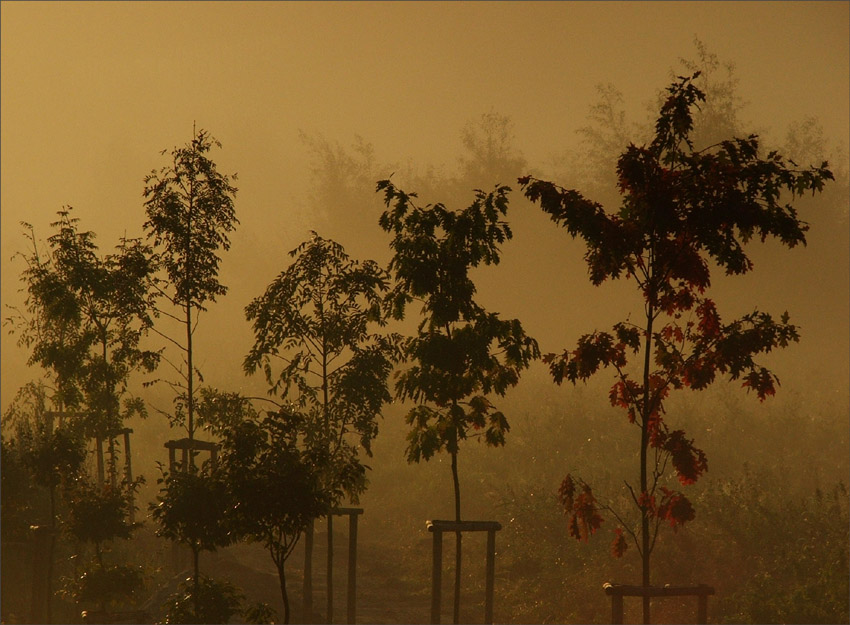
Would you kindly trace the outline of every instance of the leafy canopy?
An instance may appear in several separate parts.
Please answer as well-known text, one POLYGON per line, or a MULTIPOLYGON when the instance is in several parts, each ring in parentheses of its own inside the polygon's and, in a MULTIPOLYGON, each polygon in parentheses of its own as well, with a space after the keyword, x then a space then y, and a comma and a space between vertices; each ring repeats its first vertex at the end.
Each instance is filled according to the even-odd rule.
POLYGON ((57 231, 48 240, 47 255, 40 254, 31 226, 27 225, 32 249, 25 258, 27 266, 22 275, 27 290, 26 311, 17 318, 21 334, 19 342, 32 350, 28 363, 40 365, 52 375, 55 385, 54 402, 60 410, 64 408, 82 409, 85 413, 85 432, 87 436, 105 436, 119 428, 122 419, 135 412, 143 411, 138 401, 125 399, 122 412, 122 403, 131 373, 138 370, 152 372, 160 360, 157 352, 140 348, 141 341, 152 325, 151 313, 153 306, 149 282, 154 270, 150 249, 139 240, 122 238, 112 254, 100 255, 94 232, 81 230, 70 206, 58 212, 59 219, 50 225, 57 231))
POLYGON ((412 427, 408 440, 408 461, 427 459, 443 448, 456 455, 458 441, 467 438, 470 429, 483 430, 484 440, 488 445, 502 445, 509 426, 505 417, 485 396, 490 393, 502 395, 519 381, 520 371, 539 355, 536 341, 526 335, 518 320, 502 320, 494 313, 489 313, 474 301, 476 287, 469 274, 472 269, 482 264, 498 264, 500 257, 500 245, 511 237, 511 230, 502 218, 507 212, 509 187, 499 186, 490 194, 477 190, 473 203, 465 210, 453 211, 441 204, 420 207, 413 203, 416 193, 405 193, 388 180, 378 182, 377 190, 383 193, 387 209, 378 221, 382 228, 393 235, 391 244, 394 254, 389 267, 395 278, 395 284, 386 297, 386 306, 395 318, 403 319, 407 306, 414 301, 420 302, 422 317, 417 334, 406 341, 402 352, 410 365, 396 376, 396 396, 401 399, 411 399, 418 403, 407 415, 407 421, 412 427))
POLYGON ((170 299, 174 305, 189 306, 204 310, 204 304, 226 294, 228 288, 217 281, 220 262, 219 249, 228 250, 230 246, 229 234, 239 222, 235 215, 234 198, 237 190, 231 183, 229 177, 218 172, 216 165, 208 156, 213 146, 221 147, 220 143, 202 129, 194 134, 191 143, 171 151, 172 165, 151 172, 145 179, 144 198, 147 217, 144 227, 159 253, 159 260, 166 272, 171 289, 170 299))
POLYGON ((253 323, 255 342, 244 361, 245 371, 250 374, 262 369, 269 387, 269 393, 293 404, 306 418, 306 444, 317 449, 324 449, 328 465, 328 489, 341 489, 355 497, 362 490, 364 469, 358 458, 358 448, 351 438, 368 454, 378 429, 377 421, 383 404, 391 399, 387 386, 387 380, 398 351, 398 337, 375 331, 387 322, 381 304, 389 279, 387 273, 372 260, 362 262, 351 259, 340 244, 314 235, 289 253, 294 261, 266 288, 265 293, 246 306, 246 318, 253 323), (361 478, 351 481, 352 472, 361 473, 361 478))

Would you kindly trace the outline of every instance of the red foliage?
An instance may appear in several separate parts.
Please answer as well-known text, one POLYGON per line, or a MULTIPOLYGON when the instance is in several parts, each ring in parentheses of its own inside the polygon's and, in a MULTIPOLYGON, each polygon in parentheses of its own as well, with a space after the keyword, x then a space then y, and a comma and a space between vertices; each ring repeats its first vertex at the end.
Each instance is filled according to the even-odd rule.
POLYGON ((621 528, 614 528, 615 537, 611 546, 611 552, 614 557, 621 558, 629 547, 621 528))
POLYGON ((568 525, 570 535, 579 540, 586 541, 600 526, 603 520, 597 509, 597 503, 590 487, 585 483, 581 481, 582 491, 576 496, 575 484, 572 477, 567 474, 559 489, 559 500, 564 509, 564 513, 569 516, 568 525))
POLYGON ((663 495, 662 502, 657 511, 657 516, 662 519, 667 520, 672 528, 676 531, 678 527, 695 518, 695 513, 692 505, 685 495, 679 492, 672 491, 664 487, 660 487, 663 495))
MULTIPOLYGON (((803 171, 774 152, 760 159, 758 138, 733 139, 696 152, 689 137, 693 124, 691 110, 706 97, 693 83, 698 73, 671 84, 655 126, 656 137, 645 146, 629 145, 618 159, 617 173, 622 205, 614 215, 576 191, 528 176, 518 179, 527 197, 588 248, 585 257, 593 284, 624 276, 635 281, 645 303, 646 325, 640 329, 627 322, 614 325, 614 333, 596 332, 582 336, 574 349, 546 358, 555 382, 585 380, 603 367, 616 367, 617 379, 609 391, 610 405, 624 409, 630 422, 642 427, 642 445, 648 441, 665 463, 668 457, 682 485, 693 484, 707 469, 706 457, 681 430, 669 431, 662 417, 664 402, 671 388, 705 389, 720 374, 741 382, 762 400, 775 393, 776 377, 754 361, 756 356, 800 338, 784 313, 779 322, 758 310, 724 326, 713 301, 703 296, 711 281, 711 264, 730 274, 745 274, 754 267, 744 247, 754 235, 774 237, 789 248, 805 241, 806 224, 799 219, 793 206, 780 197, 782 191, 799 198, 806 190, 821 191, 826 181, 834 178, 826 163, 803 171), (651 354, 640 354, 657 368, 645 367, 637 383, 626 374, 629 352, 639 353, 645 338, 652 338, 651 354), (672 318, 668 325, 656 324, 661 314, 672 318), (689 310, 692 320, 679 321, 689 310)), ((570 534, 583 541, 602 523, 588 485, 576 496, 576 485, 568 475, 558 492, 569 518, 570 534)), ((692 505, 683 494, 662 488, 660 504, 644 491, 636 502, 645 525, 650 515, 668 521, 674 529, 695 517, 692 505)), ((611 553, 620 558, 626 549, 622 530, 618 529, 611 553)), ((661 473, 640 488, 655 494, 661 473)), ((641 550, 652 551, 644 539, 641 550)), ((641 479, 649 474, 644 464, 641 479)))
POLYGON ((691 485, 707 470, 707 460, 703 451, 693 446, 693 441, 686 438, 683 430, 675 430, 666 437, 663 447, 671 456, 672 462, 682 485, 691 485))

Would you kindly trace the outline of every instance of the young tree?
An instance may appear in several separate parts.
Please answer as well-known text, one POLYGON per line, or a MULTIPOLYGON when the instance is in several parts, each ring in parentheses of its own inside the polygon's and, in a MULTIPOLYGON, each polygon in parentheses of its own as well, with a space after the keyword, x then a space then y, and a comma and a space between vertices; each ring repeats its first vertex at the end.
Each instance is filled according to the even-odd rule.
MULTIPOLYGON (((261 368, 269 385, 269 394, 294 403, 306 414, 306 443, 321 459, 323 485, 336 507, 347 494, 354 502, 366 487, 365 468, 360 457, 359 448, 371 457, 371 442, 378 432, 377 419, 384 403, 390 401, 387 380, 397 353, 397 338, 374 332, 386 322, 381 306, 382 295, 388 288, 388 275, 373 261, 360 262, 351 259, 340 244, 315 234, 289 253, 295 260, 246 309, 247 319, 253 323, 255 342, 244 361, 245 372, 251 374, 261 368)), ((333 550, 329 547, 327 565, 330 611, 332 586, 333 550)), ((307 539, 307 559, 311 558, 311 540, 307 539)))
POLYGON ((396 351, 396 338, 375 333, 375 326, 384 326, 385 318, 381 308, 382 294, 387 290, 388 276, 374 261, 357 262, 349 258, 342 246, 313 233, 313 237, 292 251, 293 263, 272 282, 261 297, 256 298, 246 308, 247 319, 253 323, 255 342, 244 361, 245 373, 252 374, 261 368, 269 385, 269 394, 294 403, 308 416, 308 446, 326 451, 325 485, 336 505, 345 494, 355 499, 365 487, 365 469, 359 461, 358 444, 367 455, 371 455, 371 443, 378 430, 377 419, 383 404, 391 399, 386 385, 396 351))
MULTIPOLYGON (((393 235, 391 244, 394 254, 390 264, 396 283, 385 302, 395 318, 403 319, 407 305, 416 300, 420 301, 422 318, 416 335, 407 339, 402 350, 409 366, 397 374, 396 397, 417 402, 405 417, 409 426, 407 457, 410 462, 426 461, 442 449, 450 453, 454 495, 455 521, 461 521, 461 500, 457 461, 460 442, 469 437, 482 437, 487 445, 503 446, 509 426, 505 416, 486 398, 491 392, 501 396, 518 382, 520 373, 539 353, 536 341, 527 336, 518 320, 503 320, 479 306, 473 299, 477 288, 468 273, 480 264, 497 264, 500 259, 500 244, 512 236, 508 224, 501 220, 508 208, 508 187, 501 186, 488 194, 476 190, 475 200, 468 208, 455 212, 440 204, 419 207, 412 202, 417 194, 400 191, 389 179, 378 182, 377 191, 383 191, 387 209, 380 218, 380 227, 393 235)), ((454 620, 458 623, 461 550, 461 533, 457 532, 454 620)))
MULTIPOLYGON (((602 367, 613 367, 617 377, 609 395, 612 405, 622 407, 629 421, 639 429, 639 474, 637 482, 626 482, 639 518, 637 523, 630 522, 623 511, 597 501, 589 484, 568 474, 561 485, 560 496, 569 518, 570 534, 584 541, 602 524, 601 510, 607 511, 619 521, 612 549, 615 556, 623 556, 630 536, 642 560, 642 585, 650 586, 650 559, 661 525, 667 523, 675 529, 695 517, 693 507, 683 492, 668 487, 671 470, 682 486, 692 484, 707 470, 707 459, 681 429, 672 430, 664 420, 664 401, 671 390, 687 387, 700 391, 721 375, 740 381, 762 400, 773 394, 779 379, 755 360, 758 355, 798 340, 798 332, 785 313, 779 319, 758 310, 724 324, 713 301, 705 295, 711 276, 710 261, 730 275, 747 273, 754 267, 743 246, 753 238, 777 237, 788 248, 804 242, 807 224, 799 219, 792 205, 783 201, 783 193, 797 199, 807 191, 819 192, 832 176, 826 164, 801 170, 774 151, 760 158, 758 136, 730 140, 696 151, 689 136, 693 128, 693 110, 706 96, 692 83, 699 75, 681 77, 668 88, 655 128, 655 138, 646 146, 629 145, 616 166, 623 203, 615 215, 576 191, 528 176, 519 179, 526 196, 587 245, 586 259, 593 284, 624 277, 634 281, 645 307, 642 323, 617 322, 612 331, 582 335, 575 349, 545 356, 555 382, 585 380, 602 367), (639 374, 634 378, 628 363, 637 356, 639 374)), ((645 597, 643 618, 649 622, 649 601, 645 597)))
MULTIPOLYGON (((64 592, 78 604, 96 605, 101 612, 131 599, 143 585, 143 575, 141 567, 134 565, 110 564, 104 558, 105 545, 117 539, 129 540, 138 523, 128 523, 130 501, 121 490, 110 485, 92 481, 82 477, 71 484, 66 528, 69 534, 79 543, 91 543, 94 547, 94 557, 81 574, 67 581, 64 592)), ((135 491, 141 483, 139 479, 129 486, 135 491)))
POLYGON ((200 551, 212 551, 230 544, 238 538, 231 520, 231 511, 234 505, 231 493, 220 472, 208 462, 200 467, 192 465, 172 471, 163 471, 163 476, 158 481, 161 487, 155 502, 150 503, 151 515, 159 525, 156 534, 186 545, 192 552, 193 575, 191 583, 193 604, 195 615, 202 614, 202 583, 199 564, 200 551))
MULTIPOLYGON (((46 621, 52 623, 52 589, 54 573, 56 539, 59 525, 59 500, 67 485, 81 473, 85 455, 85 446, 81 435, 68 422, 61 427, 54 427, 53 420, 46 409, 48 404, 47 391, 43 385, 33 383, 23 387, 3 416, 4 429, 14 431, 14 436, 7 444, 4 439, 3 474, 9 468, 22 469, 27 482, 39 489, 44 489, 48 496, 47 516, 48 538, 48 549, 46 579, 47 592, 46 621), (11 457, 17 461, 10 468, 6 463, 11 457)), ((31 527, 44 522, 40 516, 34 515, 28 519, 31 527)))
POLYGON ((27 286, 27 312, 19 314, 16 320, 21 332, 21 342, 31 348, 30 364, 38 364, 53 375, 55 386, 53 402, 61 415, 66 407, 80 410, 78 418, 85 436, 97 440, 99 476, 103 480, 102 440, 109 440, 111 474, 116 475, 114 437, 124 420, 135 413, 146 414, 140 401, 126 397, 130 375, 135 371, 153 372, 158 363, 159 353, 140 348, 141 341, 152 324, 151 313, 153 304, 150 288, 153 266, 149 248, 136 239, 121 238, 115 253, 100 256, 94 232, 80 230, 71 208, 67 207, 58 212, 59 220, 50 225, 58 231, 48 238, 49 253, 42 258, 30 226, 31 253, 25 257, 27 265, 22 277, 27 286))
POLYGON ((304 431, 310 432, 309 416, 290 410, 270 411, 261 416, 252 407, 249 400, 234 394, 205 391, 199 412, 212 431, 221 437, 220 470, 234 502, 232 522, 237 534, 262 544, 269 553, 278 572, 285 624, 290 622, 290 604, 286 585, 285 564, 302 535, 314 519, 326 515, 335 497, 322 481, 325 470, 323 454, 303 443, 304 431))
POLYGON ((175 413, 170 416, 173 424, 181 424, 186 428, 190 441, 195 436, 195 376, 200 376, 194 362, 193 339, 199 316, 207 304, 228 291, 218 280, 220 258, 218 254, 220 249, 228 250, 230 246, 228 235, 238 223, 235 213, 233 200, 237 189, 231 185, 229 177, 218 172, 215 163, 207 156, 213 146, 222 146, 205 131, 194 129, 191 143, 171 151, 172 164, 152 173, 145 178, 145 206, 148 219, 144 225, 147 235, 158 251, 158 259, 167 276, 160 293, 178 312, 159 311, 165 316, 181 324, 185 338, 184 342, 159 333, 181 351, 184 366, 169 361, 182 380, 170 385, 176 390, 175 413))

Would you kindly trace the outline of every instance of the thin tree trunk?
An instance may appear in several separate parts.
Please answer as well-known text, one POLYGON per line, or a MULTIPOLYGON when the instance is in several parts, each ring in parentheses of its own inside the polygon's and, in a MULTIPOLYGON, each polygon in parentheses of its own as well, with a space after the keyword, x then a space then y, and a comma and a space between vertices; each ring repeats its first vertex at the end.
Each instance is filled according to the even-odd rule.
POLYGON ((52 600, 53 592, 52 587, 54 560, 56 529, 56 515, 55 486, 51 485, 49 489, 50 499, 50 533, 48 547, 47 578, 46 581, 47 594, 46 599, 46 623, 52 623, 52 600))
MULTIPOLYGON (((187 387, 187 405, 188 427, 188 438, 193 441, 194 435, 194 391, 192 330, 191 325, 192 321, 191 310, 191 304, 187 301, 186 310, 187 348, 187 364, 188 368, 187 387)), ((194 455, 190 447, 190 456, 189 463, 191 467, 194 467, 194 455)))
POLYGON ((199 618, 200 597, 199 596, 199 553, 200 549, 195 545, 192 545, 193 561, 193 601, 194 611, 196 618, 199 618))
MULTIPOLYGON (((187 363, 188 370, 187 385, 187 399, 188 437, 191 442, 194 438, 194 382, 192 328, 192 304, 191 291, 187 289, 186 303, 187 363)), ((195 160, 197 150, 195 125, 193 121, 193 149, 192 174, 189 180, 189 201, 187 215, 186 250, 186 257, 185 261, 186 269, 186 280, 188 285, 192 285, 192 250, 191 246, 192 236, 192 220, 194 207, 195 160)), ((189 466, 194 468, 194 460, 193 449, 189 449, 189 466)))
MULTIPOLYGON (((461 578, 462 540, 462 533, 458 530, 456 533, 456 553, 454 593, 453 616, 453 623, 456 625, 460 622, 460 600, 461 578)), ((457 462, 457 451, 451 453, 452 459, 451 465, 454 488, 455 510, 455 521, 461 522, 460 491, 457 462)))
POLYGON ((285 566, 285 560, 275 560, 276 567, 278 572, 281 595, 284 607, 284 617, 283 624, 289 624, 290 620, 290 607, 287 589, 286 587, 285 566))
MULTIPOLYGON (((649 301, 647 308, 647 317, 643 383, 644 391, 641 429, 640 466, 640 489, 642 494, 647 493, 648 487, 647 456, 649 437, 650 403, 650 372, 654 307, 653 302, 649 301)), ((650 545, 649 510, 647 509, 646 498, 642 497, 641 513, 642 577, 642 586, 648 587, 651 581, 650 572, 650 545)), ((650 624, 650 596, 643 596, 643 623, 650 624)))
POLYGON ((327 530, 328 534, 327 545, 326 576, 326 588, 327 592, 326 605, 326 623, 332 624, 334 616, 333 611, 334 590, 333 589, 333 563, 334 559, 333 554, 333 513, 329 510, 327 518, 327 530))

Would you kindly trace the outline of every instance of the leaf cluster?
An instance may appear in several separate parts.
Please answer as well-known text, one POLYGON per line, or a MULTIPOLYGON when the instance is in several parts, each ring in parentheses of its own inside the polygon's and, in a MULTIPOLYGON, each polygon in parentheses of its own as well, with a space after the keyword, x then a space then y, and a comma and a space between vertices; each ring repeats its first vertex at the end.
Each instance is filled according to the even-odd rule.
POLYGON ((129 377, 134 370, 153 371, 159 362, 159 353, 139 348, 142 338, 152 326, 153 299, 150 289, 150 280, 155 269, 150 248, 137 239, 121 239, 114 253, 101 256, 92 231, 82 231, 69 206, 58 212, 59 219, 50 226, 57 231, 48 240, 47 256, 41 256, 30 226, 31 252, 24 257, 27 265, 21 276, 27 290, 26 313, 19 315, 20 342, 31 350, 29 363, 39 365, 53 375, 55 387, 54 402, 60 409, 79 409, 87 436, 105 436, 121 427, 121 397, 126 393, 129 377))

